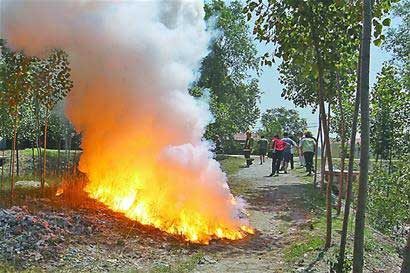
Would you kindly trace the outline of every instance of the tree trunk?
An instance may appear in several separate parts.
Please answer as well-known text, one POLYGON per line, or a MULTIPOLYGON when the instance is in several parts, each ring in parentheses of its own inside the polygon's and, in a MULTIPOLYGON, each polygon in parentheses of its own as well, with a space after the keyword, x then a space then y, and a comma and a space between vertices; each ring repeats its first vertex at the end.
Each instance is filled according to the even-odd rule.
POLYGON ((371 27, 372 11, 372 0, 363 0, 363 25, 362 44, 360 84, 361 123, 360 168, 359 186, 358 195, 358 202, 356 215, 354 240, 353 263, 353 272, 358 273, 363 273, 364 255, 364 239, 365 217, 368 181, 369 148, 369 76, 370 54, 371 27))
MULTIPOLYGON (((316 139, 315 156, 314 174, 314 178, 313 182, 315 187, 317 184, 317 166, 318 156, 318 152, 319 136, 321 136, 322 131, 321 128, 321 122, 320 113, 319 116, 319 126, 317 135, 316 139)), ((322 182, 320 185, 320 192, 322 188, 322 182)))
POLYGON ((20 174, 19 168, 20 170, 19 161, 19 154, 18 141, 18 137, 16 134, 16 173, 18 177, 20 174))
POLYGON ((15 154, 16 146, 17 126, 18 125, 14 124, 13 129, 13 144, 11 154, 11 190, 10 192, 12 201, 14 197, 14 191, 15 177, 14 172, 15 174, 15 154))
POLYGON ((409 231, 408 235, 406 247, 405 246, 403 257, 403 261, 401 269, 401 273, 406 273, 410 272, 410 233, 409 231))
POLYGON ((32 155, 32 163, 33 173, 33 177, 37 176, 36 175, 36 171, 35 156, 34 148, 34 144, 32 141, 31 145, 32 155))
MULTIPOLYGON (((12 169, 12 165, 11 163, 13 159, 13 155, 10 151, 10 156, 9 161, 10 159, 9 170, 9 175, 7 176, 11 177, 12 169)), ((13 140, 11 140, 11 146, 12 144, 11 149, 12 151, 13 144, 13 140)))
MULTIPOLYGON (((4 173, 5 157, 5 147, 3 147, 2 152, 3 163, 1 169, 1 187, 3 190, 4 177, 4 173)), ((6 146, 6 141, 4 137, 4 146, 6 146)))
POLYGON ((59 139, 58 143, 58 147, 57 162, 57 175, 60 175, 60 164, 61 166, 60 161, 61 145, 61 139, 59 139))
POLYGON ((340 74, 336 73, 336 79, 338 92, 337 93, 338 101, 340 112, 340 132, 339 132, 341 139, 341 160, 340 167, 339 188, 338 200, 337 209, 337 215, 340 215, 341 209, 341 204, 344 185, 344 176, 345 154, 345 119, 343 105, 341 90, 339 75, 340 74))
MULTIPOLYGON (((325 169, 326 161, 325 154, 326 146, 323 138, 323 130, 321 127, 320 141, 321 139, 321 170, 320 187, 320 194, 324 193, 323 192, 323 189, 325 173, 325 169)), ((320 127, 322 123, 320 120, 320 127)))
POLYGON ((38 164, 36 169, 38 170, 38 174, 40 177, 41 161, 41 152, 40 137, 41 131, 40 127, 39 114, 39 107, 40 107, 37 99, 34 99, 33 103, 35 104, 35 111, 36 129, 37 133, 36 134, 36 140, 37 158, 37 164, 38 164))
POLYGON ((48 110, 46 110, 45 122, 44 131, 44 141, 43 146, 44 144, 43 155, 43 166, 41 183, 41 187, 42 195, 44 192, 45 183, 46 173, 46 169, 47 145, 47 135, 48 117, 48 110))
POLYGON ((341 237, 339 253, 337 273, 342 273, 344 261, 347 235, 351 202, 352 198, 353 170, 354 166, 355 150, 357 127, 357 122, 360 105, 360 63, 359 61, 357 71, 357 86, 355 98, 355 104, 353 116, 351 133, 350 140, 349 160, 348 167, 348 173, 347 180, 345 201, 344 214, 341 237))
POLYGON ((326 154, 328 166, 329 175, 329 179, 327 183, 326 192, 326 221, 327 225, 326 234, 326 238, 325 249, 329 248, 331 244, 332 222, 332 203, 331 196, 332 190, 333 174, 333 170, 331 150, 330 140, 329 136, 329 132, 326 120, 326 114, 324 109, 323 92, 323 77, 321 81, 321 87, 322 91, 319 93, 322 93, 321 103, 322 113, 322 124, 324 135, 324 140, 326 147, 326 154))
POLYGON ((67 173, 70 169, 71 157, 71 134, 69 134, 68 137, 68 146, 67 161, 67 173))
POLYGON ((331 102, 328 103, 328 107, 327 122, 327 126, 329 129, 330 132, 330 128, 331 112, 331 102))
POLYGON ((330 140, 329 135, 329 129, 326 114, 324 100, 324 75, 322 59, 320 53, 319 48, 317 43, 318 39, 315 32, 313 32, 313 39, 315 47, 316 59, 318 67, 318 93, 320 114, 322 119, 322 125, 324 136, 324 141, 327 148, 326 151, 326 156, 328 161, 329 179, 326 190, 326 221, 327 225, 326 230, 326 236, 325 249, 329 248, 331 244, 332 224, 332 206, 331 193, 333 177, 333 168, 331 150, 330 140))

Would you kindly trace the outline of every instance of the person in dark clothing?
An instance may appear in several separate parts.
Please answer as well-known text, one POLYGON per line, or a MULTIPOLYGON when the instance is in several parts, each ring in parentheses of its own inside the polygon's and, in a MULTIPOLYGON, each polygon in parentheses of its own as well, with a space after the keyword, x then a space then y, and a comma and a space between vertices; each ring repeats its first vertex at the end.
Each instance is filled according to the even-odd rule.
POLYGON ((267 139, 263 136, 260 137, 262 138, 258 141, 259 151, 260 161, 260 165, 261 165, 265 162, 265 158, 268 148, 268 144, 269 144, 267 139))
POLYGON ((252 160, 253 161, 250 156, 252 151, 253 143, 254 139, 253 141, 252 135, 250 131, 247 131, 246 134, 246 139, 243 151, 244 151, 244 156, 246 160, 246 167, 248 167, 253 164, 252 160))
POLYGON ((283 158, 284 151, 288 144, 280 139, 279 135, 275 135, 272 140, 272 152, 273 150, 272 157, 272 172, 269 176, 269 177, 274 176, 278 176, 279 174, 280 165, 283 158))

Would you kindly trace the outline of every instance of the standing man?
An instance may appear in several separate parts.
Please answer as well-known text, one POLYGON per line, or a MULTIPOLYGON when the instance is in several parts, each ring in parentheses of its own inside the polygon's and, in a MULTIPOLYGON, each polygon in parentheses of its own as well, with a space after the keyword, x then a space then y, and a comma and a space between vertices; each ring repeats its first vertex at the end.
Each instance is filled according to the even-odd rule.
POLYGON ((260 165, 262 165, 265 161, 265 157, 267 152, 268 146, 268 140, 262 135, 260 140, 258 141, 259 151, 260 161, 260 165))
POLYGON ((285 174, 287 173, 287 170, 289 162, 291 162, 291 169, 293 169, 293 150, 296 145, 297 147, 297 145, 290 137, 289 139, 289 134, 285 132, 284 134, 284 138, 282 138, 282 141, 286 142, 287 144, 283 154, 284 157, 283 162, 284 160, 284 165, 283 169, 285 174))
POLYGON ((246 134, 246 139, 243 151, 244 151, 244 156, 246 160, 246 167, 249 167, 251 164, 252 166, 252 161, 253 161, 250 156, 252 151, 253 143, 254 139, 253 141, 252 135, 250 131, 247 131, 246 134))
POLYGON ((283 154, 285 149, 288 144, 280 139, 279 135, 275 135, 272 140, 272 151, 273 149, 272 158, 272 173, 268 176, 270 177, 274 176, 278 176, 279 174, 280 165, 283 158, 283 154))
POLYGON ((303 133, 300 133, 299 136, 300 137, 299 140, 299 145, 297 147, 298 151, 298 155, 299 159, 300 167, 305 167, 305 162, 303 153, 301 147, 302 139, 304 138, 303 133))
POLYGON ((311 133, 312 132, 306 131, 305 136, 301 141, 301 150, 304 156, 306 167, 307 172, 308 172, 307 176, 311 176, 312 175, 313 163, 313 159, 315 152, 315 141, 311 133))

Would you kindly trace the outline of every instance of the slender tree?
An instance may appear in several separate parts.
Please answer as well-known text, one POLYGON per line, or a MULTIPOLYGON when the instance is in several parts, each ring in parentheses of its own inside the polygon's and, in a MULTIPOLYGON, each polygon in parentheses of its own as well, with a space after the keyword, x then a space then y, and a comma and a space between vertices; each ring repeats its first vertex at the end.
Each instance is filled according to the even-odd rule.
MULTIPOLYGON (((319 137, 321 140, 322 136, 321 138, 322 133, 321 120, 320 113, 318 118, 319 126, 317 135, 316 139, 315 156, 314 174, 314 179, 313 181, 315 187, 317 184, 317 173, 318 153, 319 141, 319 137)), ((320 190, 321 190, 323 185, 323 181, 321 181, 320 184, 320 190)))
POLYGON ((4 46, 2 48, 2 56, 3 56, 5 65, 3 89, 4 94, 1 98, 12 121, 13 134, 13 138, 11 156, 11 179, 10 190, 12 199, 14 195, 15 171, 15 156, 17 137, 17 132, 19 124, 19 120, 21 107, 30 90, 30 62, 32 61, 20 52, 14 52, 4 46))
POLYGON ((38 75, 38 79, 36 83, 36 96, 40 103, 44 106, 45 110, 44 130, 43 132, 44 136, 43 145, 44 149, 43 156, 43 166, 41 180, 41 190, 44 191, 46 172, 47 152, 47 136, 49 116, 56 103, 65 97, 73 86, 73 83, 70 78, 70 71, 68 59, 68 55, 62 50, 53 50, 47 59, 38 61, 37 71, 38 75))
POLYGON ((359 273, 363 272, 364 258, 364 239, 365 217, 367 193, 368 175, 369 153, 369 78, 370 56, 371 29, 372 11, 372 0, 363 0, 363 24, 361 48, 361 59, 360 63, 361 67, 360 72, 360 86, 361 124, 361 142, 360 165, 360 170, 358 198, 355 227, 354 241, 353 262, 353 272, 359 273))
POLYGON ((320 115, 322 119, 322 126, 324 134, 324 142, 327 148, 326 151, 327 162, 328 164, 329 177, 326 189, 326 237, 325 248, 329 248, 331 244, 332 234, 332 207, 331 194, 333 178, 333 168, 330 142, 328 122, 324 103, 324 73, 322 59, 319 49, 318 42, 318 38, 316 35, 315 31, 312 31, 313 35, 313 41, 315 45, 316 57, 318 69, 318 87, 319 107, 320 115))
POLYGON ((357 126, 360 104, 360 82, 361 78, 360 73, 361 66, 359 61, 357 69, 357 86, 355 98, 355 104, 352 122, 352 126, 350 138, 350 145, 349 156, 348 171, 345 202, 344 213, 342 228, 341 238, 340 243, 338 263, 337 272, 342 273, 343 269, 345 253, 349 219, 351 202, 352 198, 352 192, 354 161, 356 138, 357 130, 357 126))
POLYGON ((341 160, 340 169, 339 186, 339 190, 337 208, 337 214, 339 215, 341 211, 342 196, 344 187, 344 178, 345 156, 345 140, 346 142, 345 133, 345 120, 344 109, 342 99, 342 94, 339 76, 339 73, 336 73, 337 90, 337 94, 338 102, 340 113, 340 134, 339 132, 341 139, 341 160))

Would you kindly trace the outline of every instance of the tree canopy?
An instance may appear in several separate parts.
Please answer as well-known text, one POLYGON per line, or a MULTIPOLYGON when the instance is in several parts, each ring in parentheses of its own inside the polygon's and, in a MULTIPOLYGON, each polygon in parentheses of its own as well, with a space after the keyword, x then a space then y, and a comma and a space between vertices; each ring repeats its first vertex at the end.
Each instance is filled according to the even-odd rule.
POLYGON ((262 115, 261 122, 263 126, 263 133, 267 136, 271 137, 276 134, 286 132, 290 135, 295 137, 302 133, 306 130, 307 126, 306 119, 300 117, 298 111, 291 109, 289 110, 284 107, 275 108, 266 110, 262 115))
POLYGON ((215 33, 210 46, 210 53, 204 59, 201 66, 199 79, 191 90, 191 94, 195 96, 204 96, 208 91, 210 98, 210 109, 214 117, 214 121, 208 126, 206 136, 210 139, 216 135, 226 138, 232 137, 235 133, 247 130, 254 125, 260 114, 258 103, 260 96, 260 91, 257 79, 249 76, 249 71, 253 70, 257 71, 259 67, 256 48, 251 38, 245 15, 241 12, 243 8, 239 1, 233 1, 229 5, 219 0, 209 2, 205 5, 206 17, 208 21, 208 26, 215 33))

